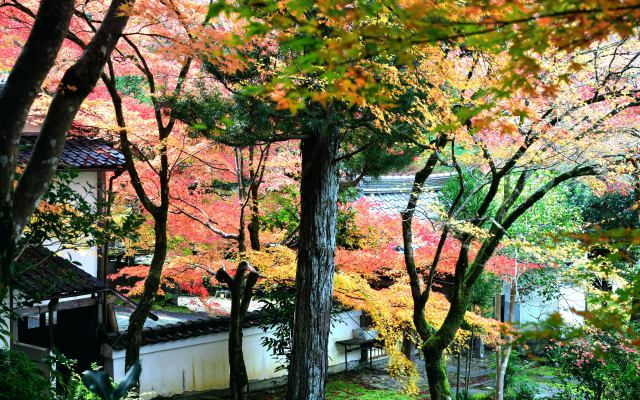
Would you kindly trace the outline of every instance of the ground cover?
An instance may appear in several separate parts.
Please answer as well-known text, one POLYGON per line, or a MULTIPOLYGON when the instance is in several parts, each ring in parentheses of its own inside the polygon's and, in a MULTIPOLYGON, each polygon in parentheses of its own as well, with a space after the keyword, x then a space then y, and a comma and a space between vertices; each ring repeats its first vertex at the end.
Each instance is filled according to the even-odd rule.
MULTIPOLYGON (((355 377, 350 376, 341 375, 329 380, 326 387, 326 400, 333 400, 413 400, 411 397, 395 389, 378 389, 370 387, 355 377)), ((281 400, 285 398, 284 388, 280 390, 272 390, 257 394, 253 398, 256 400, 281 400)))

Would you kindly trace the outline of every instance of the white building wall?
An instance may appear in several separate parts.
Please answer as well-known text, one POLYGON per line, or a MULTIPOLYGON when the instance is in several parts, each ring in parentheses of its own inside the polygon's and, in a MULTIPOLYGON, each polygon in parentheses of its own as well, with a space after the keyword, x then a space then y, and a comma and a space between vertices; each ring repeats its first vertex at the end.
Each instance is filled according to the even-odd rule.
MULTIPOLYGON (((142 365, 140 384, 141 393, 151 396, 170 396, 183 393, 227 389, 229 380, 228 348, 227 344, 228 332, 213 334, 144 346, 140 350, 140 358, 142 365)), ((287 371, 274 371, 280 365, 269 350, 261 345, 261 339, 268 335, 273 335, 273 331, 264 332, 258 327, 244 329, 243 347, 246 367, 252 388, 256 389, 258 385, 265 386, 263 381, 283 377, 287 371)), ((339 314, 331 329, 328 348, 330 368, 335 371, 343 370, 345 361, 343 347, 335 342, 352 338, 352 330, 360 327, 360 311, 352 311, 339 314)), ((105 358, 105 369, 117 382, 123 380, 125 373, 125 350, 115 351, 105 344, 103 351, 105 358)), ((348 353, 348 362, 360 360, 360 351, 352 351, 348 353)))
MULTIPOLYGON (((97 277, 98 269, 98 247, 93 247, 79 246, 79 248, 67 250, 59 250, 59 245, 54 242, 46 247, 55 252, 60 256, 74 262, 80 263, 79 267, 96 278, 97 277)), ((73 180, 70 186, 73 190, 82 195, 89 204, 95 206, 97 202, 98 192, 98 171, 80 171, 78 177, 73 180)))
POLYGON ((553 300, 550 301, 546 299, 537 291, 529 293, 521 298, 520 307, 520 325, 533 324, 538 324, 548 318, 549 316, 558 311, 557 302, 553 300))
POLYGON ((523 325, 527 324, 536 325, 546 320, 554 313, 559 313, 565 323, 572 325, 582 324, 583 318, 577 315, 575 311, 585 311, 586 307, 586 298, 584 289, 578 287, 568 286, 560 286, 556 297, 552 299, 545 299, 539 292, 534 291, 522 297, 522 301, 520 304, 520 324, 523 325))
POLYGON ((586 311, 586 296, 583 288, 571 286, 561 286, 559 292, 559 302, 558 304, 559 312, 564 322, 570 325, 579 325, 583 323, 583 317, 577 314, 576 311, 586 311))

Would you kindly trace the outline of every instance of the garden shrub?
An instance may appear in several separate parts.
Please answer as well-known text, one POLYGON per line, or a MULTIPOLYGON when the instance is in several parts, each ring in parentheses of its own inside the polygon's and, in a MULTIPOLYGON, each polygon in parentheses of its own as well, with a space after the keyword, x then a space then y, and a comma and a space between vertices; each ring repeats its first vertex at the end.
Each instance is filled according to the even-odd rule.
POLYGON ((640 398, 640 355, 630 339, 617 332, 606 332, 588 327, 581 336, 561 343, 550 346, 549 356, 551 360, 557 364, 565 375, 565 381, 578 381, 575 390, 581 399, 590 400, 616 399, 621 400, 635 400, 640 398))
POLYGON ((23 353, 19 351, 0 349, 0 397, 4 399, 19 400, 49 400, 53 397, 50 383, 38 366, 23 353))
POLYGON ((575 387, 567 386, 560 391, 554 394, 546 400, 583 400, 583 397, 580 397, 575 387))
POLYGON ((92 393, 83 383, 79 374, 73 373, 67 387, 68 392, 66 396, 65 395, 65 400, 100 400, 100 397, 92 393))
POLYGON ((505 400, 532 400, 536 399, 537 390, 534 385, 528 382, 522 381, 515 381, 507 390, 504 397, 505 400))

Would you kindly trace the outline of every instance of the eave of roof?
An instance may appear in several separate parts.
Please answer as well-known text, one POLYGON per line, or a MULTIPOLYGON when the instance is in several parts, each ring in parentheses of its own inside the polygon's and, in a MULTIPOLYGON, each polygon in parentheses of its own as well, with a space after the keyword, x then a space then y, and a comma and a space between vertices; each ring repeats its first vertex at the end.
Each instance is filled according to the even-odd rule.
POLYGON ((55 298, 71 297, 101 292, 107 290, 105 284, 68 260, 57 255, 43 246, 26 248, 15 264, 21 270, 13 276, 11 283, 12 287, 18 290, 34 302, 55 298))
MULTIPOLYGON (((411 192, 415 177, 414 175, 387 175, 374 178, 367 177, 360 183, 360 189, 364 195, 374 193, 378 194, 387 193, 394 194, 411 192)), ((450 173, 440 173, 436 174, 432 174, 426 181, 424 186, 428 190, 439 191, 446 182, 448 180, 454 175, 450 173)))
MULTIPOLYGON (((145 328, 142 332, 141 345, 148 345, 184 339, 228 331, 230 324, 230 317, 226 316, 217 316, 213 317, 187 321, 183 321, 150 328, 145 328)), ((121 350, 126 348, 127 340, 127 332, 107 334, 107 343, 115 350, 121 350)), ((259 326, 262 320, 262 313, 258 312, 249 312, 244 319, 243 324, 244 328, 259 326)))
MULTIPOLYGON (((91 128, 79 127, 75 126, 70 132, 65 142, 64 148, 60 158, 59 165, 62 168, 76 168, 82 170, 122 170, 125 166, 125 160, 123 155, 118 151, 113 148, 105 141, 101 139, 90 137, 92 133, 91 128)), ((32 155, 32 149, 37 139, 38 134, 26 134, 21 137, 21 149, 18 160, 22 163, 26 163, 32 155)))

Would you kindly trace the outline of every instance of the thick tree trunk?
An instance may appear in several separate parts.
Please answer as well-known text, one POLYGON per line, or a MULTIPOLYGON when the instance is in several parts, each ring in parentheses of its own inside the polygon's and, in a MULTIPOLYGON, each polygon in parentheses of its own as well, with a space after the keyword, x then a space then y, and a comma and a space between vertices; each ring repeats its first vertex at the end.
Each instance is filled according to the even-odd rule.
POLYGON ((301 211, 300 222, 299 247, 296 280, 296 298, 291 361, 289 369, 287 400, 324 400, 324 387, 327 370, 327 354, 328 338, 331 321, 331 310, 333 285, 338 184, 338 166, 335 160, 338 154, 339 138, 337 127, 329 125, 325 132, 313 134, 302 141, 301 211))
POLYGON ((129 17, 120 12, 121 6, 135 1, 113 0, 101 24, 80 58, 65 73, 48 109, 39 137, 32 151, 32 155, 16 186, 15 181, 16 162, 19 146, 19 139, 32 103, 39 92, 41 84, 52 67, 67 32, 74 9, 74 2, 66 0, 43 0, 40 4, 30 35, 0 94, 0 226, 0 300, 5 298, 10 276, 10 268, 15 250, 15 243, 54 176, 63 147, 67 132, 81 104, 94 87, 103 67, 120 37, 129 17))
POLYGON ((228 347, 230 371, 230 400, 247 400, 248 378, 242 348, 243 342, 242 319, 232 316, 230 328, 228 347))
MULTIPOLYGON (((5 84, 0 92, 0 303, 4 300, 7 293, 16 240, 20 235, 21 228, 14 224, 14 208, 13 195, 19 139, 31 106, 41 88, 42 83, 53 65, 67 31, 74 8, 74 2, 69 0, 42 0, 40 4, 30 35, 13 67, 5 84)), ((56 165, 50 165, 48 169, 55 169, 56 165)))
POLYGON ((138 361, 141 342, 141 334, 144 327, 144 323, 152 308, 161 280, 161 273, 165 261, 167 250, 167 226, 166 213, 154 217, 155 222, 154 227, 154 240, 155 238, 154 252, 149 270, 148 276, 145 280, 143 293, 138 305, 130 317, 127 332, 127 341, 125 363, 125 369, 127 370, 138 361))
POLYGON ((425 364, 431 400, 451 400, 451 392, 447 374, 447 369, 446 362, 443 351, 435 350, 429 350, 425 349, 423 352, 425 360, 425 364))
MULTIPOLYGON (((425 357, 425 367, 428 379, 431 400, 451 400, 450 386, 447 374, 444 352, 451 343, 463 322, 468 302, 468 291, 456 286, 452 295, 450 308, 448 313, 440 328, 428 337, 423 337, 424 343, 422 350, 425 357)), ((458 269, 463 268, 467 261, 467 249, 464 245, 456 267, 458 269)))

